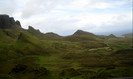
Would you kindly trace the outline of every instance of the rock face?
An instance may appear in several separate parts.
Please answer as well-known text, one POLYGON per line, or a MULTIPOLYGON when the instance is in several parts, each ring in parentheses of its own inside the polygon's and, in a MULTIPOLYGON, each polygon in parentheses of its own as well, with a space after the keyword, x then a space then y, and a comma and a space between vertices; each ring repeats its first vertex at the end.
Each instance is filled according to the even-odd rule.
POLYGON ((35 29, 31 26, 28 27, 28 32, 32 34, 36 34, 41 33, 40 31, 35 29))
POLYGON ((19 25, 21 28, 21 25, 19 21, 16 21, 16 23, 13 17, 9 17, 8 15, 0 15, 0 28, 4 28, 2 29, 6 28, 10 28, 14 25, 19 25))
POLYGON ((17 20, 15 23, 19 26, 21 27, 21 23, 17 20))

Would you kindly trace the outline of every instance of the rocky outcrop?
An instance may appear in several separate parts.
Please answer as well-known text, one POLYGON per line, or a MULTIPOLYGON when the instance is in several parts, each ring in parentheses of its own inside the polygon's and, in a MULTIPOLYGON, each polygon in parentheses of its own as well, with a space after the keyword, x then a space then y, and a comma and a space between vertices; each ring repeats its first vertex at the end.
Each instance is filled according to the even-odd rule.
POLYGON ((15 23, 19 26, 21 27, 21 23, 17 20, 15 23))
POLYGON ((28 27, 28 32, 32 34, 36 34, 41 33, 40 31, 35 29, 31 26, 28 27))
POLYGON ((2 29, 6 28, 10 28, 14 25, 22 26, 21 25, 19 21, 17 21, 15 23, 15 21, 13 17, 9 17, 8 15, 0 15, 0 28, 4 28, 2 29))
POLYGON ((10 24, 15 25, 15 21, 13 17, 9 17, 10 21, 10 24))
POLYGON ((35 36, 40 39, 43 39, 44 35, 44 34, 40 32, 40 31, 35 29, 31 26, 30 25, 27 31, 29 33, 34 36, 35 36))

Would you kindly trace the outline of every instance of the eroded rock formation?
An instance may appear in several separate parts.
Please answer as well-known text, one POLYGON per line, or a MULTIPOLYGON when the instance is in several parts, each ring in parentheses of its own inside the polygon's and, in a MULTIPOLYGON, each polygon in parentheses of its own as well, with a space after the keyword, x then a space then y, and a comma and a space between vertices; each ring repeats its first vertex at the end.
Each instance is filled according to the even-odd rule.
POLYGON ((19 21, 15 21, 13 17, 9 17, 8 15, 0 15, 0 28, 4 28, 2 29, 6 28, 10 28, 14 25, 17 25, 21 27, 21 25, 19 21))

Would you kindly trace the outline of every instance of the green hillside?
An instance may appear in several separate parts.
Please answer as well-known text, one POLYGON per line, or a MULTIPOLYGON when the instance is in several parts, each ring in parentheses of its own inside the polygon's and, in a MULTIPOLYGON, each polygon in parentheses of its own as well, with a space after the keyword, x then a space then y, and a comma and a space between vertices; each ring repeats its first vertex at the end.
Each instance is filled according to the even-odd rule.
MULTIPOLYGON (((5 20, 4 23, 1 23, 1 17, 0 18, 0 79, 110 79, 120 77, 133 77, 133 57, 132 59, 133 53, 132 54, 133 48, 133 43, 132 38, 116 37, 116 36, 112 34, 108 36, 96 35, 89 32, 78 30, 72 35, 64 37, 52 32, 44 34, 30 26, 28 29, 24 29, 15 23, 13 24, 5 20)), ((7 16, 8 15, 2 15, 2 19, 4 16, 8 17, 7 16)), ((7 20, 11 19, 7 18, 7 20)))

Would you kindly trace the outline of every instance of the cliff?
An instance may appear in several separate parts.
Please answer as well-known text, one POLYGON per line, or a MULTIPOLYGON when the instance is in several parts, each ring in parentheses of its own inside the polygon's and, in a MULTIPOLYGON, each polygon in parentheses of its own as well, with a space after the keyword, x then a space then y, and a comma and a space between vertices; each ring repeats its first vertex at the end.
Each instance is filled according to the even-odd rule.
POLYGON ((13 17, 9 17, 8 15, 0 15, 0 28, 6 29, 4 28, 10 28, 14 25, 17 25, 21 27, 21 25, 19 21, 15 21, 13 17))

